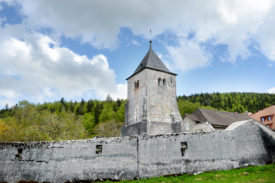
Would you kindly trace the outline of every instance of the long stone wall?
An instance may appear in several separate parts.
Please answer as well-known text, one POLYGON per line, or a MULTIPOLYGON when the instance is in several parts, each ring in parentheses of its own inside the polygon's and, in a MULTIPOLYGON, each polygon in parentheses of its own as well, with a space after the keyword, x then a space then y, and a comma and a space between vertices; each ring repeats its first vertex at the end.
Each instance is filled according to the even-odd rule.
POLYGON ((0 144, 0 181, 9 182, 16 182, 20 180, 30 181, 31 180, 41 182, 60 182, 84 180, 109 179, 134 179, 137 175, 137 141, 135 137, 127 137, 123 138, 112 138, 106 139, 96 138, 89 140, 66 141, 58 142, 19 143, 14 143, 0 144), (100 144, 102 148, 102 153, 99 148, 100 144))
POLYGON ((104 138, 95 138, 87 140, 52 142, 18 143, 0 143, 0 182, 34 181, 41 182, 73 182, 83 180, 95 180, 110 179, 117 180, 143 178, 166 175, 201 172, 222 169, 229 169, 252 165, 258 165, 268 163, 274 161, 275 146, 275 132, 252 121, 246 121, 231 125, 228 130, 204 133, 193 133, 171 134, 151 136, 104 138))

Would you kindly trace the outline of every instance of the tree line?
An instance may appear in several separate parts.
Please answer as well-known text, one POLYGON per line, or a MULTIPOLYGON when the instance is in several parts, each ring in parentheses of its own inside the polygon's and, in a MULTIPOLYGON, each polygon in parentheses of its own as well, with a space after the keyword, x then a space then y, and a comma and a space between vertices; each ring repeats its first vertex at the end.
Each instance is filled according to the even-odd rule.
POLYGON ((196 94, 188 96, 180 96, 178 97, 178 101, 182 101, 180 100, 187 101, 193 103, 197 103, 202 106, 209 106, 218 110, 220 110, 232 112, 244 113, 246 111, 254 113, 260 110, 275 104, 275 94, 259 93, 242 93, 238 92, 226 93, 220 93, 216 92, 218 93, 206 93, 196 94))
MULTIPOLYGON (((78 139, 89 138, 96 136, 108 137, 113 136, 119 136, 124 120, 124 113, 126 100, 114 100, 108 95, 105 101, 91 100, 85 101, 83 98, 80 102, 74 101, 67 101, 63 98, 59 101, 49 103, 49 102, 41 104, 33 104, 27 101, 22 101, 10 108, 7 105, 4 109, 0 110, 0 142, 23 141, 41 141, 78 139)), ((179 110, 182 116, 191 113, 199 107, 204 108, 221 110, 241 113, 248 111, 255 113, 257 111, 275 104, 275 94, 245 93, 205 93, 203 94, 196 94, 188 96, 181 96, 177 97, 179 110)))

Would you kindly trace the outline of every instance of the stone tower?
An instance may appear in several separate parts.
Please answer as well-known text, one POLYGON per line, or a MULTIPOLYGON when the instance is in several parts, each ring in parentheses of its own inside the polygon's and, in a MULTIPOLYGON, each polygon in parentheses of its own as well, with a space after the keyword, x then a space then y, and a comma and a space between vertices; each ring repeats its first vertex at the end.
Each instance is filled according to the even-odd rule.
POLYGON ((151 135, 169 133, 178 133, 182 131, 182 119, 178 109, 176 97, 176 74, 172 73, 163 63, 152 49, 152 41, 150 41, 150 46, 147 53, 133 74, 127 78, 128 84, 128 91, 127 95, 128 101, 125 107, 125 123, 122 129, 122 136, 129 136, 146 134, 151 135))

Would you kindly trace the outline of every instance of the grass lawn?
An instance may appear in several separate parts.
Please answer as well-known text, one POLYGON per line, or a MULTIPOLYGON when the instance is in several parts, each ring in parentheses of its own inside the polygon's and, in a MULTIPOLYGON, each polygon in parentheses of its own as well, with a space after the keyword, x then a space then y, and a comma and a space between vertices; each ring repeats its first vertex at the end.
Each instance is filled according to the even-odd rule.
MULTIPOLYGON (((158 182, 167 183, 182 182, 191 183, 195 182, 206 183, 260 183, 264 182, 269 183, 275 183, 275 164, 270 165, 250 167, 239 169, 230 170, 218 171, 211 172, 194 175, 168 176, 170 177, 159 177, 147 179, 130 181, 121 181, 119 182, 125 183, 129 182, 134 183, 147 183, 158 182)), ((110 182, 112 181, 108 181, 106 182, 110 182)))

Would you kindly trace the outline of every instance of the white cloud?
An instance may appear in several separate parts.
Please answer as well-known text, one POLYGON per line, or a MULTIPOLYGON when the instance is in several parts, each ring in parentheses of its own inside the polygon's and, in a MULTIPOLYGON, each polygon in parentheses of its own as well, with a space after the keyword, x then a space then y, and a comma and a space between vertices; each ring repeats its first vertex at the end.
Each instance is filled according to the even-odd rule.
POLYGON ((12 90, 0 89, 0 97, 15 98, 16 98, 16 95, 14 91, 12 90))
POLYGON ((275 87, 273 87, 269 89, 268 90, 267 92, 271 94, 275 94, 275 87))
POLYGON ((182 40, 179 45, 180 46, 168 46, 168 52, 171 56, 173 61, 175 62, 175 67, 180 70, 184 72, 197 68, 205 67, 206 66, 210 64, 211 55, 204 51, 199 44, 199 43, 193 40, 182 40))
POLYGON ((110 97, 111 95, 113 99, 119 99, 117 98, 122 99, 126 99, 127 97, 127 84, 118 84, 116 88, 113 92, 110 93, 110 97))
POLYGON ((275 25, 274 23, 275 21, 274 15, 275 17, 275 11, 271 13, 273 15, 265 19, 265 22, 264 22, 259 30, 257 37, 258 37, 260 47, 260 51, 272 61, 275 62, 275 31, 274 33, 275 25))
POLYGON ((54 99, 58 99, 62 97, 68 98, 81 97, 89 91, 93 90, 97 97, 104 99, 109 94, 114 98, 125 98, 126 94, 124 85, 117 85, 115 81, 116 76, 114 72, 109 66, 107 59, 104 55, 100 54, 90 58, 84 55, 78 55, 68 48, 58 46, 58 43, 54 41, 48 36, 36 33, 31 34, 27 34, 20 38, 6 36, 6 40, 0 35, 1 44, 0 42, 0 66, 0 72, 2 75, 0 78, 0 96, 2 96, 9 100, 9 104, 14 104, 19 98, 19 96, 23 96, 34 102, 40 102, 50 98, 54 99))
POLYGON ((49 87, 44 87, 43 89, 43 93, 46 97, 50 97, 50 98, 55 96, 54 91, 49 87))
POLYGON ((21 41, 12 37, 8 40, 4 41, 1 47, 2 51, 2 54, 5 54, 7 58, 12 59, 18 59, 16 58, 20 57, 20 60, 25 60, 27 61, 31 59, 30 56, 31 56, 30 54, 31 50, 31 46, 26 43, 23 41, 21 41))
MULTIPOLYGON (((148 37, 148 30, 152 29, 152 37, 169 32, 174 35, 178 42, 177 46, 167 45, 168 55, 175 62, 170 68, 178 68, 184 72, 211 64, 211 55, 201 45, 205 43, 215 46, 221 44, 227 46, 228 50, 223 59, 225 61, 235 62, 237 57, 246 58, 251 55, 248 47, 255 43, 263 54, 272 61, 275 61, 275 46, 274 1, 270 0, 259 1, 255 0, 232 0, 228 1, 222 0, 176 0, 172 2, 168 0, 156 1, 157 0, 135 1, 121 0, 119 1, 61 0, 15 1, 23 6, 20 12, 24 17, 22 24, 0 26, 0 71, 3 76, 0 77, 0 90, 12 91, 17 95, 29 95, 39 100, 44 97, 67 96, 79 96, 88 91, 93 90, 98 96, 105 98, 108 93, 117 97, 126 96, 126 85, 118 85, 115 81, 115 73, 109 66, 107 58, 103 55, 95 55, 92 59, 84 55, 79 55, 67 48, 61 47, 58 40, 62 36, 79 39, 99 48, 115 48, 118 44, 118 33, 122 27, 128 27, 135 35, 148 37), (47 36, 36 32, 42 28, 50 28, 54 32, 47 36), (187 35, 191 33, 195 34, 192 39, 187 39, 187 35)), ((13 0, 7 0, 9 5, 13 4, 13 0)), ((134 39, 131 44, 136 44, 134 39)))
MULTIPOLYGON (((25 24, 31 27, 39 28, 43 27, 52 28, 57 35, 63 35, 74 38, 81 38, 83 42, 88 42, 96 47, 113 48, 117 46, 117 36, 121 27, 127 27, 131 29, 134 34, 148 37, 147 30, 152 29, 153 37, 168 31, 177 35, 180 42, 184 34, 187 35, 191 32, 195 33, 196 40, 200 43, 209 42, 213 45, 222 44, 228 46, 228 52, 222 60, 226 61, 235 62, 237 57, 248 58, 251 54, 248 48, 252 42, 259 43, 261 51, 271 60, 275 61, 275 52, 274 54, 275 40, 274 31, 275 25, 271 19, 274 15, 274 1, 270 0, 259 1, 257 0, 232 0, 228 1, 224 0, 188 0, 186 1, 176 0, 172 2, 168 0, 157 1, 153 0, 139 1, 130 1, 126 0, 114 1, 107 1, 103 0, 99 1, 81 0, 83 1, 63 0, 56 1, 52 0, 42 0, 38 1, 16 1, 22 5, 22 14, 26 15, 25 24)), ((204 49, 198 52, 204 52, 204 49)), ((52 56, 56 56, 53 52, 52 56)))

